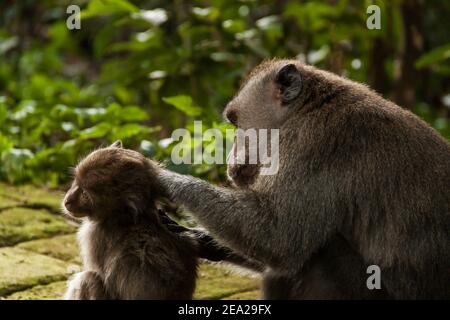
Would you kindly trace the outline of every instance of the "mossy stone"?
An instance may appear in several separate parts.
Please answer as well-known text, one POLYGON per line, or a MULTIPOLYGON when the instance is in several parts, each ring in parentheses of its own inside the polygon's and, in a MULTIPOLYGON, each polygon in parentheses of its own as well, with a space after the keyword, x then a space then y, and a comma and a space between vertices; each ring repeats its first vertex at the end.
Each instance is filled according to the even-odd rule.
MULTIPOLYGON (((259 295, 257 279, 244 276, 235 275, 220 265, 202 264, 199 269, 199 277, 195 294, 194 299, 257 299, 259 295)), ((0 294, 7 292, 15 292, 4 298, 9 299, 29 300, 42 299, 59 299, 62 297, 67 285, 66 281, 58 281, 66 278, 73 270, 70 266, 66 266, 65 272, 50 276, 31 277, 31 275, 26 275, 12 285, 11 283, 2 285, 2 281, 0 276, 0 294), (54 282, 47 285, 35 285, 44 282, 54 282), (21 287, 32 288, 20 291, 21 287)), ((24 269, 21 265, 21 273, 24 273, 24 269)), ((0 266, 0 275, 4 273, 0 266)), ((13 263, 11 257, 8 263, 13 263)), ((31 265, 33 261, 28 260, 31 265)), ((39 255, 41 258, 46 256, 39 255)))
MULTIPOLYGON (((20 204, 20 201, 17 200, 6 196, 1 194, 0 195, 0 210, 11 207, 16 206, 20 204)), ((0 187, 1 189, 1 184, 0 187)))
POLYGON ((12 208, 0 212, 0 247, 13 245, 24 241, 50 237, 51 236, 72 233, 76 230, 74 226, 68 224, 66 220, 61 216, 56 216, 47 212, 44 210, 36 210, 24 208, 12 208))
POLYGON ((200 265, 198 274, 199 276, 197 283, 197 288, 193 299, 222 299, 236 293, 255 290, 259 289, 259 279, 256 277, 243 276, 232 272, 223 265, 205 263, 200 265))
POLYGON ((256 300, 261 299, 261 294, 259 290, 252 290, 250 291, 246 291, 237 293, 224 298, 224 300, 256 300))
POLYGON ((0 248, 0 296, 4 296, 9 294, 39 285, 47 284, 58 281, 65 280, 73 272, 74 268, 71 264, 48 256, 38 254, 19 248, 0 248))
POLYGON ((27 290, 16 292, 10 295, 5 298, 7 300, 59 300, 63 297, 67 287, 67 281, 58 281, 45 285, 39 285, 27 290))
MULTIPOLYGON (((39 187, 31 185, 19 186, 11 186, 6 184, 0 183, 0 196, 4 199, 8 199, 16 204, 35 205, 40 206, 38 205, 49 207, 56 211, 60 210, 61 202, 64 193, 59 190, 54 190, 43 187, 39 187)), ((0 207, 5 206, 0 201, 0 207)))
POLYGON ((57 236, 47 239, 42 239, 24 242, 17 245, 17 247, 38 253, 46 255, 62 260, 78 264, 81 264, 81 259, 79 255, 79 249, 78 244, 76 238, 76 234, 70 234, 66 235, 57 236))

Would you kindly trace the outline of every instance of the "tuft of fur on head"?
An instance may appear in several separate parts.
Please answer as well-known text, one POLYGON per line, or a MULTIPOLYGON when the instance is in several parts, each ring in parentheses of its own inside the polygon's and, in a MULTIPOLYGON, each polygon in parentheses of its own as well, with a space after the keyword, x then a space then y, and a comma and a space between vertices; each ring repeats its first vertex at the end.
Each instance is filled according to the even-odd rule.
POLYGON ((108 147, 96 150, 80 161, 74 171, 74 180, 70 189, 66 194, 62 204, 64 212, 70 216, 77 218, 87 217, 93 220, 100 220, 117 218, 123 221, 136 219, 140 215, 156 212, 155 208, 156 200, 163 195, 162 189, 155 179, 158 164, 146 158, 141 154, 135 151, 123 148, 121 142, 119 141, 108 147))

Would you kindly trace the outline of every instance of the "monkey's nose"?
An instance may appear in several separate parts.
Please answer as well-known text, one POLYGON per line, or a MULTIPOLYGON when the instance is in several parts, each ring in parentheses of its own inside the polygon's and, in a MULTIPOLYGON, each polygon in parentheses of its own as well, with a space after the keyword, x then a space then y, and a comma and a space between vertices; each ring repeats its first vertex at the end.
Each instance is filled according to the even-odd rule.
POLYGON ((65 207, 68 211, 72 211, 74 208, 74 200, 72 199, 67 199, 64 201, 64 205, 65 207))
POLYGON ((235 110, 228 110, 226 113, 226 117, 230 123, 231 123, 236 126, 237 126, 237 121, 238 119, 237 114, 235 110))

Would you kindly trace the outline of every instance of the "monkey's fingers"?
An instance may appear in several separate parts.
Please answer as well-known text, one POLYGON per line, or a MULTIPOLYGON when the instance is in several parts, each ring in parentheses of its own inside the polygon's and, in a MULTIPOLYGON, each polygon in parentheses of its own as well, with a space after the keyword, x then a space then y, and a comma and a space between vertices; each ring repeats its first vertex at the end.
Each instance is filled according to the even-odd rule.
POLYGON ((158 210, 158 211, 162 224, 165 225, 168 230, 175 233, 179 233, 187 231, 189 231, 189 229, 184 227, 180 225, 175 221, 168 216, 164 211, 160 210, 158 210))
POLYGON ((225 260, 232 252, 231 250, 225 247, 220 246, 214 239, 214 238, 207 233, 201 230, 195 229, 190 229, 188 232, 192 238, 196 240, 198 244, 199 253, 199 257, 205 259, 216 262, 225 260))

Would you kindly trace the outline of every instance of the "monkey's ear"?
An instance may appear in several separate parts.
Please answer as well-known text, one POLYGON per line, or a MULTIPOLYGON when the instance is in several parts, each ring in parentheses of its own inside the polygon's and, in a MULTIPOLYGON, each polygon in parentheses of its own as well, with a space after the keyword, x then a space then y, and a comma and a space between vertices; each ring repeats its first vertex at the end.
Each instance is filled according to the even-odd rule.
POLYGON ((285 104, 291 102, 298 97, 302 89, 302 78, 300 72, 294 64, 288 64, 280 69, 277 74, 275 81, 280 91, 280 95, 282 103, 285 104))
POLYGON ((137 200, 134 196, 130 196, 125 198, 125 204, 128 211, 128 214, 131 215, 131 216, 136 223, 139 216, 140 216, 142 212, 141 213, 140 207, 138 204, 137 200))
POLYGON ((121 140, 118 140, 116 141, 112 144, 109 146, 112 148, 123 148, 123 145, 121 140))

